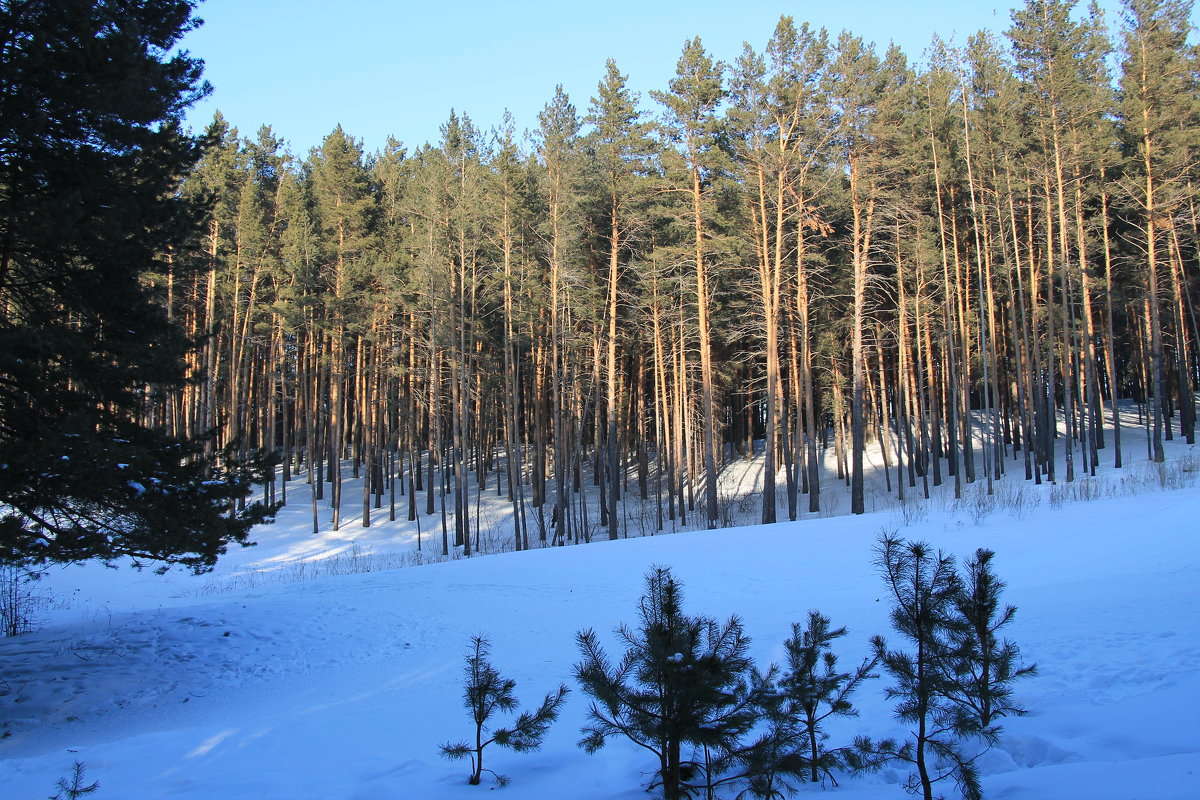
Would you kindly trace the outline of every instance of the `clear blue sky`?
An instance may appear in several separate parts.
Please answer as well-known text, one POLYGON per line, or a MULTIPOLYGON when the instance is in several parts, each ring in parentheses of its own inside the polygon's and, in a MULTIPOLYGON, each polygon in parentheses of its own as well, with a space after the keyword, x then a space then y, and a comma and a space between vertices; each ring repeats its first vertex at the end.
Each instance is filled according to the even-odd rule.
POLYGON ((338 124, 372 151, 381 149, 390 134, 410 147, 435 140, 451 109, 466 112, 483 131, 498 125, 506 108, 514 115, 518 131, 536 127, 536 116, 561 82, 581 114, 585 114, 607 58, 612 57, 642 97, 643 110, 655 107, 646 91, 666 88, 685 39, 699 35, 712 56, 733 62, 745 41, 761 52, 782 13, 829 30, 833 38, 844 28, 884 48, 893 40, 916 60, 936 33, 958 45, 983 26, 1002 33, 1010 24, 1010 7, 993 0, 827 0, 801 3, 776 0, 608 1, 580 4, 571 0, 466 0, 443 4, 433 0, 206 0, 198 9, 206 24, 185 38, 182 46, 206 62, 206 77, 215 87, 211 97, 194 108, 188 120, 199 131, 218 108, 242 135, 251 135, 267 123, 302 156, 338 124))

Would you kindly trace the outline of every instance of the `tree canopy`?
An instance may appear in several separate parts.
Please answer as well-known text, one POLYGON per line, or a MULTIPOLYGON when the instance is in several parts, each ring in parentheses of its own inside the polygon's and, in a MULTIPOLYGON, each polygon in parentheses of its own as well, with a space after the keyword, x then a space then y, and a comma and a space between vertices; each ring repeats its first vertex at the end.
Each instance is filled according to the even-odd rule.
POLYGON ((181 113, 210 89, 201 79, 202 62, 174 49, 181 36, 197 24, 187 0, 3 0, 0 4, 0 560, 21 563, 130 557, 206 569, 229 542, 244 542, 250 526, 266 517, 267 508, 257 504, 237 510, 261 471, 219 456, 198 437, 171 436, 155 414, 171 413, 154 402, 165 392, 183 385, 188 342, 160 298, 178 276, 182 259, 175 258, 204 219, 205 206, 181 195, 179 182, 200 156, 203 143, 181 132, 181 113))

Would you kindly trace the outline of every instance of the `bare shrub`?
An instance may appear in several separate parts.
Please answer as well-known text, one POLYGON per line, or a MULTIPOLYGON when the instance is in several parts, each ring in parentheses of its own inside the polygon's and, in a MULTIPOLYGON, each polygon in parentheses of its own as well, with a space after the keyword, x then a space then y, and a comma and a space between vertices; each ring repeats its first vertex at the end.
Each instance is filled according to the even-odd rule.
POLYGON ((929 517, 929 502, 919 495, 910 494, 898 502, 896 510, 899 521, 905 528, 924 521, 929 517))
POLYGON ((39 624, 38 615, 49 605, 49 598, 43 594, 33 591, 31 584, 40 576, 13 565, 0 566, 0 636, 15 636, 35 630, 39 624))
POLYGON ((995 510, 997 503, 996 494, 988 492, 985 486, 976 484, 962 499, 960 504, 970 516, 976 526, 981 525, 984 519, 992 514, 995 510))

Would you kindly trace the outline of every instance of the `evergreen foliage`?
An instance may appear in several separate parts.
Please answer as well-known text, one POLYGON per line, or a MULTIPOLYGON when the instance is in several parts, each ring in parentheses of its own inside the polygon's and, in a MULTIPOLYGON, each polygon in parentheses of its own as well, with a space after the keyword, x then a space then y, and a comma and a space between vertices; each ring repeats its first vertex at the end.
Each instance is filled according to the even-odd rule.
POLYGON ((836 787, 835 771, 868 768, 874 764, 871 749, 860 743, 830 749, 825 745, 829 737, 823 725, 830 718, 859 716, 849 698, 865 680, 878 677, 873 671, 879 660, 878 655, 865 658, 852 672, 837 671, 837 657, 832 650, 833 642, 847 634, 845 627, 831 629, 831 620, 817 611, 810 611, 806 628, 794 622, 791 636, 784 644, 787 654, 787 668, 779 681, 778 690, 784 702, 783 715, 788 721, 797 721, 796 764, 802 771, 799 777, 806 777, 814 783, 828 778, 836 787))
MULTIPOLYGON (((453 760, 468 758, 471 762, 472 772, 468 783, 478 785, 485 770, 483 763, 483 751, 490 743, 519 752, 537 751, 554 721, 569 690, 564 684, 555 692, 547 695, 536 710, 521 712, 510 727, 491 729, 486 725, 496 712, 513 712, 519 704, 514 694, 515 681, 503 677, 489 661, 490 643, 486 637, 473 636, 464 669, 465 685, 463 699, 475 725, 474 745, 464 742, 442 744, 440 749, 444 757, 453 760)), ((510 778, 488 769, 500 786, 509 784, 510 778)))
POLYGON ((0 28, 6 32, 0 68, 0 246, 0 540, 0 560, 17 564, 128 557, 207 570, 230 543, 246 544, 249 528, 271 515, 269 505, 243 505, 252 483, 263 480, 270 462, 244 452, 215 450, 201 438, 205 431, 176 436, 154 419, 165 393, 183 386, 187 341, 165 310, 149 279, 184 271, 179 257, 200 220, 199 208, 179 191, 179 181, 200 155, 200 142, 180 133, 182 111, 207 92, 199 61, 175 49, 181 35, 195 26, 188 0, 0 2, 0 28))
MULTIPOLYGON (((232 445, 238 463, 256 446, 284 454, 284 476, 306 471, 314 489, 313 525, 321 528, 320 501, 330 501, 334 527, 342 522, 341 468, 365 480, 362 524, 384 500, 407 496, 410 521, 443 514, 442 553, 500 547, 558 544, 684 527, 742 522, 749 510, 720 495, 716 478, 728 458, 762 453, 761 521, 790 517, 831 510, 820 494, 826 462, 848 481, 851 511, 866 510, 865 451, 878 441, 885 490, 903 502, 919 480, 925 496, 949 478, 959 499, 974 481, 1015 480, 1004 454, 1023 460, 1026 480, 1070 480, 1097 465, 1105 447, 1121 465, 1120 403, 1135 399, 1148 420, 1152 459, 1160 460, 1164 436, 1194 436, 1198 230, 1195 211, 1197 74, 1190 1, 1129 0, 1112 30, 1098 11, 1071 0, 1022 2, 1004 36, 976 35, 960 50, 935 37, 924 61, 782 17, 761 51, 748 45, 728 70, 691 37, 658 101, 654 127, 616 63, 607 63, 585 119, 559 87, 526 149, 510 119, 490 138, 458 110, 435 142, 408 149, 393 141, 374 155, 340 127, 308 156, 292 157, 271 132, 244 139, 219 117, 210 130, 210 147, 172 201, 178 207, 210 197, 205 225, 152 267, 155 297, 200 349, 188 355, 188 380, 134 381, 144 420, 183 441, 214 430, 205 459, 232 445), (514 535, 479 530, 481 494, 492 473, 507 481, 514 535)), ((37 339, 13 328, 7 371, 29 384, 37 339)), ((52 449, 12 474, 14 486, 43 478, 52 449)), ((139 337, 163 353, 172 337, 139 337)), ((8 209, 19 218, 27 210, 15 193, 8 209)))
POLYGON ((1036 665, 1020 665, 1020 650, 1014 642, 997 638, 997 633, 1011 622, 1017 609, 1010 605, 1000 606, 1000 595, 1005 585, 992 570, 993 551, 981 547, 965 565, 966 574, 954 603, 958 614, 966 624, 956 632, 959 663, 958 678, 964 690, 960 701, 971 709, 983 727, 992 726, 998 717, 1024 715, 1026 710, 1014 702, 1012 684, 1017 679, 1036 675, 1036 665))
POLYGON ((1017 667, 1018 648, 1009 642, 997 643, 994 633, 1009 622, 1016 609, 998 607, 998 597, 1003 585, 990 570, 991 552, 981 549, 969 563, 966 583, 957 573, 953 559, 921 542, 909 542, 885 532, 879 540, 876 562, 893 597, 892 626, 910 645, 910 650, 890 650, 882 636, 874 639, 875 654, 895 683, 886 690, 888 698, 896 700, 895 718, 911 726, 910 739, 899 746, 889 742, 873 746, 877 756, 911 763, 915 769, 905 787, 932 800, 937 783, 951 779, 966 800, 980 800, 982 793, 975 761, 981 752, 997 743, 1002 729, 994 722, 999 715, 1025 713, 1011 702, 1011 680, 1034 673, 1034 667, 1017 667))
POLYGON ((74 800, 95 793, 100 787, 99 781, 94 781, 89 784, 85 784, 85 766, 82 762, 76 761, 73 766, 72 773, 69 778, 60 778, 56 784, 57 792, 48 800, 74 800))
POLYGON ((721 127, 718 108, 725 98, 724 78, 725 66, 712 60, 697 37, 686 42, 668 92, 651 92, 652 97, 663 106, 662 134, 677 147, 664 149, 663 161, 667 191, 681 193, 688 199, 666 211, 676 218, 672 222, 681 229, 679 240, 688 243, 679 248, 694 260, 698 349, 701 363, 702 437, 706 526, 711 529, 718 525, 718 507, 712 351, 712 337, 709 320, 713 277, 710 273, 712 224, 705 221, 713 216, 713 182, 726 164, 720 149, 721 127))
POLYGON ((749 643, 737 616, 721 624, 710 618, 683 613, 681 587, 668 568, 655 567, 646 575, 646 591, 639 604, 640 623, 636 631, 622 624, 617 633, 627 649, 619 664, 612 664, 593 630, 580 631, 576 638, 583 660, 575 666, 576 678, 592 699, 581 745, 589 754, 600 750, 612 736, 622 736, 653 753, 658 760, 658 773, 651 787, 661 785, 665 800, 679 800, 700 787, 707 790, 736 781, 747 781, 751 792, 771 783, 770 774, 778 770, 782 750, 777 732, 755 733, 772 692, 773 669, 765 675, 758 673, 747 654, 749 643))

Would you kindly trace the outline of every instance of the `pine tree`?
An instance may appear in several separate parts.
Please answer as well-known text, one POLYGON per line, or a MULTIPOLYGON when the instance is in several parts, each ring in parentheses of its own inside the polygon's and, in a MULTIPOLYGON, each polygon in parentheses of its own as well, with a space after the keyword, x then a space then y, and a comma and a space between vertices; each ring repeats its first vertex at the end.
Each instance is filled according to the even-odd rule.
MULTIPOLYGON (((195 308, 187 316, 185 334, 202 341, 199 352, 189 355, 189 384, 184 387, 184 424, 187 435, 213 432, 205 442, 206 454, 225 443, 220 436, 224 428, 223 415, 227 410, 220 402, 220 376, 229 368, 221 362, 223 321, 229 317, 230 302, 226 296, 231 261, 236 264, 236 207, 246 175, 238 130, 230 126, 218 110, 205 132, 205 147, 199 160, 184 182, 181 193, 206 212, 198 245, 191 248, 198 263, 183 275, 191 278, 192 287, 181 286, 185 293, 189 287, 196 298, 195 308)), ((172 270, 169 278, 172 283, 180 282, 172 270)))
POLYGON ((145 0, 136 3, 99 0, 0 2, 0 23, 8 43, 0 57, 0 150, 0 383, 0 559, 10 562, 71 561, 125 557, 208 570, 229 543, 246 543, 250 527, 266 518, 271 510, 259 504, 235 510, 269 466, 210 451, 201 438, 176 438, 151 421, 166 391, 183 384, 186 340, 145 276, 173 274, 195 260, 180 258, 201 219, 195 204, 178 192, 180 178, 200 158, 200 143, 180 132, 182 112, 206 92, 199 61, 175 49, 180 37, 195 26, 191 1, 145 0))
POLYGON ((864 456, 867 419, 868 325, 871 254, 877 225, 877 211, 882 190, 883 156, 888 150, 880 144, 884 135, 900 126, 903 116, 891 112, 903 98, 902 88, 907 77, 907 68, 903 54, 893 45, 882 60, 876 55, 874 47, 844 32, 839 38, 836 58, 830 67, 831 77, 830 101, 836 116, 835 143, 845 171, 850 206, 849 239, 852 297, 851 366, 851 514, 865 513, 864 456))
MULTIPOLYGON (((452 760, 470 758, 472 765, 472 773, 469 779, 470 785, 479 785, 483 771, 483 750, 491 744, 511 749, 516 752, 530 752, 539 749, 550 727, 557 718, 562 704, 569 691, 565 685, 560 685, 556 692, 547 695, 537 710, 521 712, 511 727, 492 729, 485 727, 496 711, 512 712, 518 705, 514 692, 516 681, 502 677, 489 660, 490 643, 485 636, 473 636, 464 671, 465 683, 463 700, 475 724, 474 746, 464 742, 442 744, 440 749, 444 757, 452 760)), ((509 777, 492 772, 500 786, 509 784, 509 777)))
MULTIPOLYGON (((567 325, 570 313, 565 286, 579 282, 575 254, 578 249, 579 183, 579 122, 575 108, 561 86, 556 87, 555 96, 538 115, 539 127, 536 133, 539 160, 542 171, 541 190, 545 206, 541 237, 545 242, 542 257, 546 274, 547 319, 542 327, 549 340, 548 365, 551 407, 550 435, 554 467, 554 495, 551 519, 557 521, 555 540, 564 544, 586 538, 588 531, 579 532, 573 525, 568 492, 568 465, 574 454, 568 442, 570 429, 575 428, 568 420, 568 377, 573 367, 570 356, 570 337, 567 325)), ((535 420, 535 436, 539 442, 535 455, 535 474, 544 478, 547 447, 541 446, 547 437, 540 413, 535 420)), ((534 488, 534 505, 538 510, 539 540, 546 541, 543 488, 535 477, 534 488)))
POLYGON ((73 766, 72 774, 69 779, 64 777, 59 780, 56 785, 58 792, 48 800, 74 800, 95 793, 100 787, 99 781, 95 781, 89 784, 84 784, 85 766, 82 762, 76 761, 73 766))
POLYGON ((804 754, 798 761, 798 766, 807 771, 807 777, 814 783, 828 777, 836 784, 832 771, 860 765, 863 760, 853 747, 827 748, 824 743, 829 738, 823 724, 832 717, 858 715, 849 698, 865 680, 877 677, 872 671, 879 661, 878 655, 866 658, 852 672, 837 672, 837 658, 832 649, 832 642, 846 635, 846 628, 830 629, 830 619, 815 611, 810 611, 807 627, 802 629, 799 623, 794 623, 792 636, 784 644, 787 654, 787 668, 779 681, 779 690, 786 705, 783 713, 800 722, 798 750, 804 754))
POLYGON ((963 684, 962 700, 978 718, 979 724, 986 728, 993 725, 996 718, 1011 715, 1024 715, 1026 710, 1013 702, 1011 684, 1018 679, 1036 674, 1036 665, 1020 666, 1020 650, 1012 641, 997 639, 997 632, 1010 624, 1016 613, 1015 606, 1000 606, 1000 595, 1006 585, 992 571, 991 563, 995 553, 981 547, 965 565, 966 575, 955 601, 956 610, 966 625, 955 631, 958 649, 957 679, 963 684))
POLYGON ((840 171, 833 167, 831 147, 836 129, 829 100, 830 48, 826 30, 814 30, 807 22, 796 28, 791 17, 782 16, 766 49, 770 67, 766 90, 766 106, 775 137, 776 225, 774 262, 784 271, 786 259, 793 261, 794 277, 794 290, 794 310, 779 300, 787 323, 791 354, 793 425, 790 453, 784 453, 785 462, 790 462, 787 478, 789 519, 797 519, 799 489, 808 493, 808 512, 820 511, 820 459, 817 449, 818 410, 814 370, 816 301, 821 297, 814 284, 824 259, 819 249, 821 240, 833 232, 828 217, 832 190, 840 180, 840 171))
POLYGON ((665 106, 665 132, 679 148, 687 175, 682 191, 688 198, 687 223, 691 230, 691 256, 694 261, 696 288, 696 311, 701 367, 702 439, 706 528, 717 528, 717 450, 718 446, 714 407, 714 377, 712 360, 710 260, 708 241, 712 237, 705 220, 710 211, 713 179, 716 165, 720 163, 718 107, 725 97, 723 82, 724 64, 711 60, 698 37, 686 42, 668 92, 653 92, 653 97, 665 106))
MULTIPOLYGON (((1023 77, 1031 105, 1030 117, 1035 127, 1035 172, 1040 175, 1044 193, 1046 232, 1044 255, 1048 278, 1059 280, 1060 328, 1063 344, 1060 381, 1068 436, 1074 440, 1077 429, 1082 430, 1085 442, 1094 439, 1091 431, 1075 422, 1081 417, 1092 420, 1086 404, 1097 383, 1086 235, 1081 183, 1084 174, 1094 171, 1099 152, 1110 146, 1110 141, 1089 142, 1106 99, 1103 88, 1109 83, 1104 64, 1109 49, 1096 16, 1079 21, 1071 19, 1076 0, 1029 0, 1024 8, 1013 13, 1014 26, 1007 33, 1013 43, 1017 72, 1023 77), (1082 374, 1086 396, 1079 396, 1075 388, 1082 374), (1080 334, 1076 320, 1082 316, 1084 332, 1080 334)), ((1075 464, 1072 445, 1064 449, 1065 479, 1074 480, 1075 464)), ((1084 446, 1090 469, 1094 447, 1084 446)))
POLYGON ((312 188, 321 238, 321 277, 323 285, 324 317, 328 342, 329 479, 331 483, 334 531, 340 527, 342 496, 341 464, 348 443, 353 415, 353 376, 346 374, 355 368, 354 355, 358 337, 364 333, 368 260, 365 255, 372 242, 369 236, 375 200, 370 191, 369 176, 364 166, 362 146, 338 125, 310 155, 312 188))
POLYGON ((527 165, 515 141, 515 122, 507 112, 502 127, 494 132, 495 150, 489 174, 487 220, 488 235, 491 240, 495 274, 492 279, 500 282, 503 325, 500 346, 503 352, 502 428, 507 467, 509 500, 513 503, 514 550, 528 549, 528 531, 525 516, 523 449, 520 445, 520 428, 518 420, 520 373, 516 327, 515 299, 522 293, 528 256, 523 246, 530 223, 530 183, 527 165))
POLYGON ((627 86, 628 77, 620 72, 614 60, 608 59, 604 79, 597 85, 597 96, 592 98, 591 112, 586 120, 594 127, 592 135, 597 175, 597 191, 605 218, 601 238, 605 241, 607 282, 605 353, 605 441, 604 446, 607 501, 602 515, 607 522, 610 540, 618 538, 617 504, 621 485, 618 428, 618 398, 620 383, 617 352, 620 311, 620 278, 627 262, 634 217, 632 208, 639 196, 638 178, 646 172, 649 143, 637 104, 638 97, 627 86))
MULTIPOLYGON (((490 148, 463 114, 453 113, 440 141, 407 157, 394 146, 372 159, 342 130, 342 158, 320 150, 303 165, 278 160, 276 140, 245 141, 218 116, 204 157, 172 200, 207 201, 208 216, 143 272, 149 291, 165 290, 166 314, 201 344, 187 356, 186 385, 143 381, 143 420, 184 437, 215 430, 194 458, 204 462, 235 440, 234 461, 255 446, 289 450, 288 468, 309 465, 319 501, 327 478, 340 508, 335 464, 368 465, 362 523, 406 447, 409 478, 433 515, 442 478, 444 547, 473 548, 469 468, 483 485, 496 462, 527 470, 540 541, 585 542, 600 525, 613 538, 633 519, 648 533, 653 513, 621 511, 626 482, 635 470, 643 503, 654 474, 659 516, 684 525, 696 502, 710 527, 721 510, 714 500, 723 440, 744 455, 763 446, 762 521, 777 518, 777 476, 784 471, 790 519, 807 491, 810 512, 820 511, 821 449, 829 445, 855 512, 864 510, 866 449, 879 440, 889 492, 894 454, 898 486, 974 480, 981 440, 989 491, 1009 452, 1025 461, 1027 479, 1053 479, 1061 434, 1094 466, 1107 433, 1100 422, 1122 394, 1151 400, 1147 438, 1155 460, 1178 412, 1181 435, 1191 436, 1197 362, 1195 161, 1196 73, 1189 2, 1130 0, 1125 5, 1120 96, 1106 73, 1111 45, 1098 10, 1071 0, 1030 0, 1013 15, 1011 59, 988 37, 974 37, 964 52, 935 40, 923 72, 910 71, 897 47, 883 54, 848 33, 833 48, 825 32, 781 18, 761 56, 749 48, 727 74, 693 38, 663 92, 657 138, 650 134, 625 76, 610 63, 591 109, 588 135, 561 88, 540 116, 534 157, 523 157, 512 123, 490 148), (599 496, 583 491, 583 466, 590 461, 599 496), (341 172, 353 192, 339 196, 330 175, 341 172)), ((20 253, 13 249, 0 268, 8 321, 70 310, 33 303, 37 282, 5 281, 20 253)), ((35 329, 13 327, 0 358, 20 381, 39 385, 35 329)), ((46 204, 13 191, 5 212, 14 220, 46 204)), ((17 453, 14 484, 56 475, 41 465, 28 471, 17 453)), ((513 490, 520 548, 529 540, 517 484, 513 490)), ((0 102, 18 122, 28 115, 20 92, 0 102)))
POLYGON ((612 665, 593 630, 580 631, 575 638, 584 659, 575 666, 575 675, 585 692, 593 698, 580 745, 591 754, 601 749, 609 738, 620 735, 655 754, 659 761, 658 776, 665 800, 680 800, 698 786, 711 788, 727 780, 751 778, 776 766, 758 757, 756 750, 767 750, 765 740, 743 741, 762 718, 761 704, 770 693, 771 674, 759 676, 747 654, 750 643, 737 616, 721 624, 710 618, 683 614, 681 587, 668 568, 656 567, 646 575, 646 591, 638 607, 641 620, 637 631, 622 625, 617 633, 628 649, 619 663, 612 665), (687 747, 695 748, 704 760, 701 764, 687 758, 687 747))
MULTIPOLYGON (((1199 140, 1195 137, 1200 110, 1197 88, 1197 53, 1188 40, 1193 31, 1190 0, 1127 0, 1123 3, 1122 58, 1118 111, 1118 120, 1123 146, 1130 163, 1122 183, 1136 228, 1133 244, 1144 268, 1144 296, 1149 316, 1149 389, 1155 403, 1149 411, 1153 420, 1152 459, 1159 463, 1165 459, 1162 441, 1165 412, 1168 408, 1164 324, 1161 296, 1169 263, 1173 229, 1188 207, 1195 231, 1193 174, 1199 140)), ((1184 413, 1185 427, 1189 424, 1194 400, 1187 389, 1190 379, 1180 374, 1181 389, 1186 390, 1180 404, 1190 406, 1184 413)), ((1179 330, 1176 337, 1186 339, 1186 330, 1179 330)))
POLYGON ((981 723, 980 719, 960 702, 965 692, 956 677, 960 656, 958 644, 967 624, 955 613, 962 586, 951 557, 933 551, 924 542, 907 542, 887 532, 880 539, 876 561, 894 602, 891 618, 894 629, 912 646, 910 650, 890 650, 882 637, 875 637, 873 644, 877 658, 895 683, 886 689, 887 698, 898 700, 895 711, 897 719, 912 726, 910 737, 900 748, 882 747, 890 757, 913 764, 916 771, 905 784, 911 792, 920 792, 924 800, 933 800, 935 784, 948 779, 955 783, 966 800, 981 800, 981 790, 974 756, 965 751, 964 740, 978 739, 989 745, 996 741, 997 731, 981 723))
POLYGON ((796 29, 791 17, 782 16, 762 57, 747 46, 732 75, 727 131, 740 168, 745 217, 743 224, 758 272, 757 294, 765 375, 762 403, 765 409, 762 523, 776 520, 776 481, 780 453, 787 464, 789 518, 796 519, 798 483, 809 491, 809 511, 818 511, 820 494, 816 434, 820 413, 814 386, 813 351, 817 335, 813 328, 813 266, 820 259, 812 243, 831 231, 824 207, 839 173, 829 170, 831 140, 835 132, 828 98, 829 42, 825 30, 813 30, 807 23, 796 29), (788 425, 781 351, 791 343, 795 429, 788 425), (795 309, 786 302, 794 281, 795 309), (808 451, 801 447, 801 417, 808 451), (801 461, 807 462, 808 470, 798 477, 801 461))

